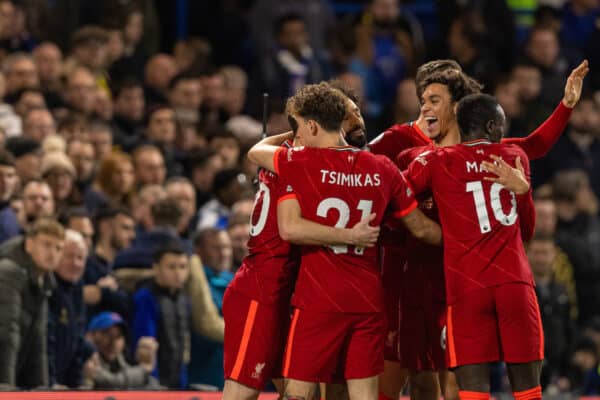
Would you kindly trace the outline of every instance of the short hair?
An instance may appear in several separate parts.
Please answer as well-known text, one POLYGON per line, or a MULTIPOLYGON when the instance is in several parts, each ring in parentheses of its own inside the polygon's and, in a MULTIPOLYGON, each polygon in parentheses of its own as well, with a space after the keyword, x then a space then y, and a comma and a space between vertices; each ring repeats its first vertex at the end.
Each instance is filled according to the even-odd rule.
POLYGON ((274 26, 274 31, 278 36, 282 31, 285 25, 290 22, 300 22, 305 24, 305 20, 300 14, 291 12, 282 15, 276 19, 274 26))
POLYGON ((0 166, 11 167, 15 168, 15 161, 13 155, 9 153, 10 152, 4 150, 0 150, 0 166))
POLYGON ((421 88, 421 96, 429 85, 436 83, 441 84, 446 86, 453 102, 457 102, 468 95, 481 93, 482 85, 473 79, 468 77, 466 74, 455 70, 444 70, 446 71, 437 72, 427 77, 422 81, 421 88))
POLYGON ((71 207, 66 209, 59 215, 58 220, 63 226, 68 226, 71 219, 76 218, 86 218, 91 220, 91 216, 87 210, 83 207, 71 207))
POLYGON ((2 64, 2 71, 4 74, 8 74, 15 63, 22 60, 28 60, 35 64, 33 58, 30 54, 23 52, 18 52, 7 55, 2 64))
POLYGON ((165 110, 170 110, 174 112, 175 112, 175 110, 170 104, 164 103, 160 103, 162 104, 155 104, 149 107, 144 116, 144 118, 143 123, 144 127, 148 127, 154 114, 160 111, 165 110))
POLYGON ((352 100, 355 104, 359 104, 360 99, 358 95, 355 90, 346 84, 342 81, 338 79, 332 79, 327 82, 331 87, 341 92, 345 96, 352 100))
POLYGON ((146 152, 153 151, 158 152, 164 159, 164 157, 160 148, 159 147, 149 143, 143 143, 135 147, 135 148, 132 153, 132 159, 135 165, 140 154, 146 152))
POLYGON ((155 202, 151 207, 151 213, 153 222, 155 226, 163 226, 176 227, 180 221, 183 213, 179 205, 175 199, 166 197, 155 202))
POLYGON ((165 190, 168 186, 169 186, 173 184, 185 184, 189 185, 193 187, 191 180, 183 176, 174 176, 170 178, 164 183, 165 190))
POLYGON ((50 218, 39 218, 27 227, 26 232, 26 237, 33 237, 39 234, 43 234, 57 238, 63 240, 65 239, 65 230, 63 226, 58 222, 54 219, 50 218))
POLYGON ((75 230, 71 229, 65 229, 65 238, 64 236, 65 243, 68 242, 73 242, 82 247, 88 252, 91 250, 88 248, 87 244, 82 234, 79 232, 75 230))
POLYGON ((487 125, 489 121, 493 121, 500 123, 501 114, 498 111, 499 104, 493 96, 486 94, 475 94, 464 97, 458 104, 456 116, 462 138, 469 137, 475 134, 482 134, 482 138, 497 140, 501 138, 492 138, 487 131, 487 125))
POLYGON ((158 264, 166 254, 187 255, 186 249, 181 240, 170 240, 165 243, 160 245, 159 245, 153 253, 153 263, 158 264))
POLYGON ((114 218, 119 215, 124 215, 131 219, 135 219, 129 210, 123 207, 115 207, 108 205, 106 205, 99 208, 96 212, 94 216, 94 224, 96 228, 102 221, 114 218))
POLYGON ((555 239, 554 235, 546 233, 542 233, 536 232, 530 241, 530 243, 534 241, 542 241, 546 242, 551 241, 549 242, 555 243, 555 239))
POLYGON ((169 81, 168 88, 169 91, 175 88, 180 82, 188 80, 196 80, 200 78, 200 76, 194 72, 190 70, 186 70, 181 72, 177 74, 169 81))
POLYGON ((132 76, 128 76, 115 82, 111 86, 111 94, 114 99, 118 98, 123 91, 131 89, 138 88, 143 89, 142 82, 136 77, 132 76))
POLYGON ((578 169, 570 169, 568 170, 564 170, 557 172, 552 181, 553 193, 553 200, 558 201, 575 202, 577 193, 587 180, 589 183, 589 179, 585 171, 578 169))
POLYGON ((49 184, 44 180, 41 178, 31 178, 24 182, 22 186, 22 191, 24 192, 28 186, 35 183, 36 184, 38 184, 48 186, 48 188, 50 188, 49 184))
POLYGON ((226 128, 222 126, 218 125, 214 125, 209 128, 206 133, 206 137, 208 142, 209 143, 218 138, 223 139, 230 139, 234 140, 239 143, 239 139, 233 132, 226 128))
MULTIPOLYGON (((10 104, 14 105, 21 100, 24 95, 30 93, 34 93, 40 95, 46 103, 46 98, 44 93, 41 89, 34 87, 26 87, 17 90, 13 93, 6 95, 6 102, 10 104)), ((48 110, 43 107, 35 107, 35 109, 43 109, 48 110)))
POLYGON ((416 72, 415 81, 418 87, 420 83, 424 81, 428 77, 435 73, 444 71, 449 70, 456 70, 462 72, 462 68, 459 63, 454 60, 450 59, 439 59, 430 61, 419 66, 416 72))
POLYGON ((288 105, 293 103, 292 109, 300 116, 306 119, 311 119, 317 122, 324 129, 328 131, 339 131, 346 114, 345 98, 343 94, 326 83, 322 82, 323 83, 306 85, 299 90, 295 95, 288 100, 288 105))
POLYGON ((219 171, 215 175, 213 181, 212 188, 212 192, 217 193, 227 187, 233 182, 237 180, 239 175, 242 174, 242 170, 235 168, 231 169, 227 169, 219 171))
POLYGON ((203 246, 209 238, 214 236, 225 230, 214 227, 207 227, 199 230, 193 238, 193 244, 195 248, 203 246))
POLYGON ((87 25, 82 27, 75 31, 72 37, 71 43, 72 49, 82 45, 86 45, 94 41, 102 43, 106 43, 109 39, 108 34, 106 30, 98 26, 91 25, 87 25))

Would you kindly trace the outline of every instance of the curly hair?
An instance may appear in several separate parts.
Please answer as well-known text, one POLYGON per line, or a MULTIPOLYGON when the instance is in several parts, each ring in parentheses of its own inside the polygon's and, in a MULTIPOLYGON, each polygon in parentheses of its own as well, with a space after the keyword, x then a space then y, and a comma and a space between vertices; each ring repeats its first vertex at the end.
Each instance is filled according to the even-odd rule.
POLYGON ((306 119, 311 119, 315 121, 324 129, 328 131, 339 131, 346 114, 345 98, 341 92, 331 87, 328 83, 323 82, 318 84, 305 85, 293 96, 287 101, 286 110, 294 110, 296 114, 306 119))
POLYGON ((436 83, 446 85, 451 96, 452 102, 457 102, 468 95, 480 93, 483 87, 482 85, 462 72, 455 70, 446 70, 437 72, 430 75, 423 80, 421 86, 422 90, 421 95, 429 85, 436 83))

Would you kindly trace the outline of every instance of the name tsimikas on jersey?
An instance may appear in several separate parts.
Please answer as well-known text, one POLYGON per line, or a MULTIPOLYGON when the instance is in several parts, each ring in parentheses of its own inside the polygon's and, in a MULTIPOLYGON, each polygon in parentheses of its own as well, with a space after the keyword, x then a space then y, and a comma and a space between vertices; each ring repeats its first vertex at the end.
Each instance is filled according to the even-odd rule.
POLYGON ((380 186, 381 184, 380 174, 346 173, 321 169, 321 182, 324 183, 334 185, 352 187, 370 187, 380 186))

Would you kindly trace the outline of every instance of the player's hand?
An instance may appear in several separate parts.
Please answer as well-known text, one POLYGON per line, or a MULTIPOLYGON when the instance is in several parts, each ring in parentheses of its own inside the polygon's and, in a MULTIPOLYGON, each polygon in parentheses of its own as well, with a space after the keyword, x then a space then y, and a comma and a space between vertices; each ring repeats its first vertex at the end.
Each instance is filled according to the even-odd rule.
POLYGON ((113 276, 109 275, 106 275, 98 280, 96 284, 101 288, 107 288, 111 290, 112 291, 116 291, 118 288, 118 284, 116 280, 113 276))
POLYGON ((138 342, 136 353, 136 361, 145 369, 149 371, 153 371, 156 359, 156 353, 158 349, 158 343, 155 338, 151 337, 141 337, 138 342))
POLYGON ((579 100, 581 96, 582 88, 583 84, 583 80, 589 71, 588 61, 584 60, 581 64, 572 71, 567 80, 565 87, 565 93, 562 101, 565 106, 572 108, 576 105, 579 100))
POLYGON ((490 156, 495 162, 483 161, 482 165, 487 171, 496 175, 496 177, 484 177, 484 180, 490 181, 501 184, 501 185, 518 195, 528 193, 531 184, 526 180, 524 169, 522 165, 520 157, 517 157, 515 161, 516 165, 516 169, 512 167, 503 160, 502 158, 495 155, 490 156))
POLYGON ((372 212, 368 217, 363 219, 355 225, 350 230, 350 244, 358 248, 371 247, 375 246, 377 242, 380 230, 380 226, 370 226, 370 223, 376 218, 376 214, 372 212))

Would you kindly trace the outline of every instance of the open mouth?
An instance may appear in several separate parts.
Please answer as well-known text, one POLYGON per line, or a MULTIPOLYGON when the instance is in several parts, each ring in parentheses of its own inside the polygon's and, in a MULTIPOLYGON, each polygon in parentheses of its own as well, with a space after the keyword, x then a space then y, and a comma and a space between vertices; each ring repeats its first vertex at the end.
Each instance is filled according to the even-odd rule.
POLYGON ((430 117, 425 117, 425 121, 427 124, 427 129, 429 136, 437 134, 439 131, 439 122, 437 118, 432 116, 430 117))

